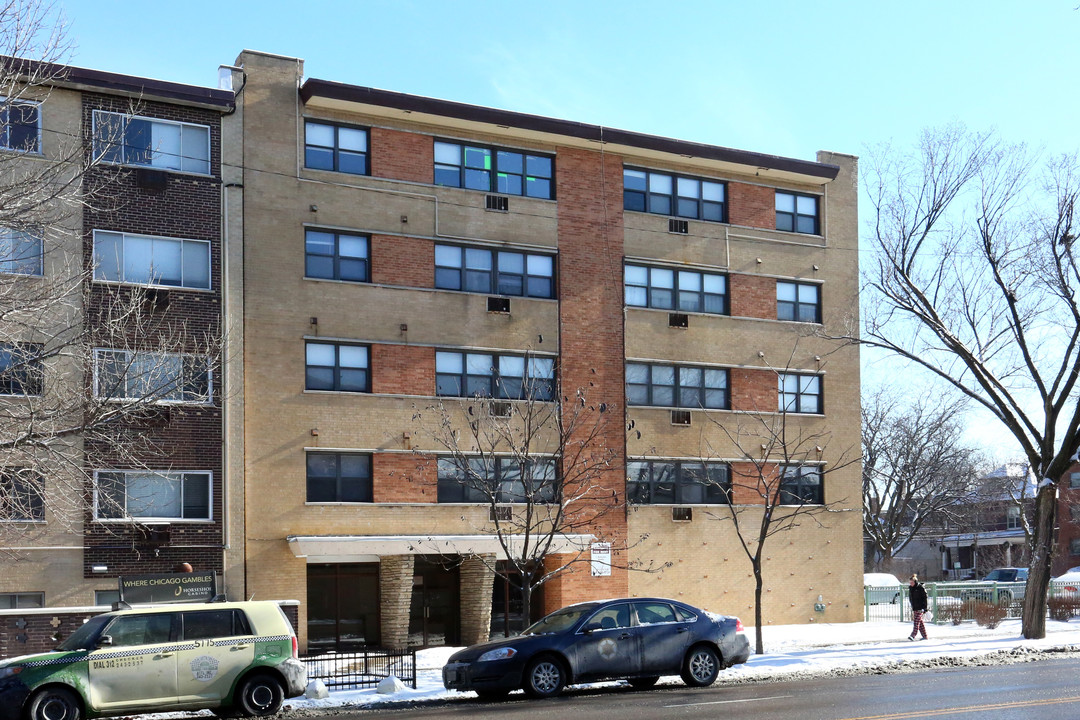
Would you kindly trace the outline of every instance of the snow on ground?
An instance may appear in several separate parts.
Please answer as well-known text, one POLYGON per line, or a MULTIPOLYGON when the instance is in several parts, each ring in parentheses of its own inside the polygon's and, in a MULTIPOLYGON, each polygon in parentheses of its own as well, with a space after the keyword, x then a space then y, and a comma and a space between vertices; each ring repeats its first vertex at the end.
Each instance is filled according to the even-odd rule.
MULTIPOLYGON (((959 625, 928 625, 929 640, 925 641, 907 641, 912 624, 892 621, 842 624, 822 624, 767 626, 763 633, 765 655, 752 655, 748 662, 721 672, 717 684, 789 679, 813 676, 904 670, 964 664, 992 664, 1037 659, 1042 652, 1080 652, 1080 621, 1068 623, 1047 620, 1047 637, 1041 640, 1026 640, 1021 637, 1020 620, 1011 618, 992 631, 969 622, 959 625)), ((346 706, 369 707, 386 704, 472 698, 474 693, 444 690, 441 680, 441 667, 457 648, 436 648, 417 652, 418 677, 416 690, 409 688, 392 695, 380 695, 374 689, 334 692, 325 700, 292 699, 286 702, 285 714, 292 717, 322 714, 322 710, 346 706)), ((155 718, 191 718, 191 713, 169 713, 155 718)), ((678 677, 662 678, 659 684, 680 684, 678 677)), ((754 647, 754 628, 748 627, 745 633, 754 647)))

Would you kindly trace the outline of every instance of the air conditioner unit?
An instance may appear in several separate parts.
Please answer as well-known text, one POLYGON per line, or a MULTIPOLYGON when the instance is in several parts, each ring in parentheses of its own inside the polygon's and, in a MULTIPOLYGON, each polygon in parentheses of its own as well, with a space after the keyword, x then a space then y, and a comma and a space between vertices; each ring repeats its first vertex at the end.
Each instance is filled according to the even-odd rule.
POLYGON ((504 212, 508 212, 508 198, 503 196, 491 195, 486 195, 486 209, 489 210, 504 212))
POLYGON ((152 312, 164 310, 168 308, 170 301, 170 290, 163 288, 149 288, 145 290, 144 299, 146 309, 152 312))
POLYGON ((670 218, 669 221, 669 233, 688 234, 688 221, 674 218, 670 218))
POLYGON ((510 522, 513 518, 512 506, 508 505, 497 505, 489 508, 489 522, 510 522))
POLYGON ((512 406, 510 402, 506 401, 491 401, 489 404, 489 412, 492 417, 509 418, 512 414, 512 406))
POLYGON ((498 313, 509 314, 511 310, 510 298, 506 297, 497 297, 493 296, 488 298, 487 305, 488 312, 493 313, 498 313))
POLYGON ((135 173, 137 187, 150 190, 159 191, 163 191, 167 189, 168 175, 165 171, 148 168, 137 168, 135 173))
POLYGON ((691 507, 672 507, 672 522, 692 522, 693 516, 693 512, 691 507))
POLYGON ((684 313, 669 313, 669 327, 678 328, 688 328, 688 315, 684 313))
POLYGON ((687 426, 691 425, 691 412, 688 410, 671 410, 671 424, 674 425, 687 426))

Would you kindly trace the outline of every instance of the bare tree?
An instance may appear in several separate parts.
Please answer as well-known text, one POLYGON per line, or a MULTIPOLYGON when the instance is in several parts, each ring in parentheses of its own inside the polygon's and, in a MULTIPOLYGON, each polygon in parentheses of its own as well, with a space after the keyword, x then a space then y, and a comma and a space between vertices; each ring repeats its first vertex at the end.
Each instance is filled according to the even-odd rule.
POLYGON ((864 400, 862 417, 863 473, 863 527, 882 569, 890 572, 893 558, 925 530, 939 531, 946 525, 959 523, 959 515, 977 486, 979 457, 976 449, 966 446, 962 438, 966 402, 962 399, 923 396, 909 404, 901 401, 896 395, 881 391, 864 400))
POLYGON ((1007 145, 988 135, 973 134, 958 126, 924 132, 916 152, 909 155, 886 148, 870 157, 866 188, 873 210, 868 239, 878 256, 867 272, 863 337, 852 331, 847 339, 889 351, 936 375, 993 415, 1019 446, 1039 481, 1032 527, 1033 552, 1024 606, 1023 635, 1029 638, 1043 638, 1054 540, 1057 485, 1080 449, 1080 406, 1077 402, 1077 381, 1080 376, 1080 307, 1077 302, 1080 274, 1075 255, 1080 167, 1075 156, 1040 158, 1022 146, 1007 145))
MULTIPOLYGON (((592 542, 609 542, 613 558, 626 549, 624 540, 603 535, 604 518, 623 509, 623 495, 614 491, 611 478, 625 479, 618 449, 608 444, 612 423, 623 424, 607 404, 591 400, 584 388, 563 394, 551 379, 515 379, 508 395, 525 399, 511 401, 480 398, 446 399, 417 411, 413 419, 434 444, 437 457, 440 496, 454 496, 460 501, 480 503, 488 507, 490 523, 475 529, 498 539, 499 553, 493 557, 477 555, 494 574, 519 587, 523 618, 529 619, 533 593, 544 584, 591 561, 592 542)), ((499 379, 497 395, 509 380, 499 379)), ((430 451, 421 456, 432 462, 430 451)))
MULTIPOLYGON (((710 513, 715 519, 732 523, 739 545, 750 562, 755 582, 754 600, 756 653, 763 654, 763 594, 764 578, 763 561, 771 539, 808 523, 825 528, 828 516, 842 508, 848 498, 835 498, 825 501, 825 476, 856 464, 860 459, 847 451, 837 453, 828 463, 831 432, 813 429, 785 407, 776 412, 760 410, 739 415, 734 423, 711 415, 709 419, 736 452, 740 461, 732 463, 729 488, 724 488, 730 500, 722 509, 710 513)), ((722 457, 728 454, 706 442, 709 457, 722 457)))
MULTIPOLYGON (((161 469, 168 427, 184 415, 221 401, 213 380, 221 363, 222 333, 217 321, 189 324, 168 309, 167 290, 95 282, 96 258, 84 250, 83 217, 87 211, 116 211, 124 206, 116 186, 131 171, 117 166, 105 167, 98 150, 121 141, 116 135, 87 137, 79 119, 64 127, 54 119, 43 123, 42 112, 67 83, 69 45, 62 20, 48 2, 13 0, 0 5, 0 140, 6 151, 0 153, 0 554, 18 556, 12 548, 55 533, 80 533, 94 502, 98 517, 126 517, 137 513, 129 498, 115 491, 95 492, 94 468, 161 469)), ((157 284, 159 273, 151 267, 149 284, 157 284)))

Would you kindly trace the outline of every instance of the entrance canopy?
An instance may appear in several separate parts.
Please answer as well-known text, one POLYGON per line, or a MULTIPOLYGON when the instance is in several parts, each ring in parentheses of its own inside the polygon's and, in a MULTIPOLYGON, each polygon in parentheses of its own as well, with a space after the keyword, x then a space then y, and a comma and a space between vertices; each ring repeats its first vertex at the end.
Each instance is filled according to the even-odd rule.
MULTIPOLYGON (((355 562, 378 562, 382 556, 412 555, 462 555, 501 554, 503 550, 498 537, 494 535, 395 535, 391 536, 293 535, 286 538, 295 557, 306 559, 308 563, 355 562)), ((551 543, 550 554, 560 554, 588 552, 595 537, 587 534, 557 535, 551 543)), ((515 535, 504 538, 514 551, 520 551, 525 541, 524 536, 515 535)), ((529 542, 536 543, 538 538, 532 537, 529 542)))

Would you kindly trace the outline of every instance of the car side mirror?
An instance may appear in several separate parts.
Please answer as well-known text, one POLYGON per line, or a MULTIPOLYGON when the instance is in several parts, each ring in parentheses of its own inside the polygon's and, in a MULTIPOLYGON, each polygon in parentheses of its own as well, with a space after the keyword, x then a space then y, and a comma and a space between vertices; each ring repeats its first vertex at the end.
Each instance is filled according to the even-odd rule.
POLYGON ((97 643, 97 647, 113 646, 113 638, 109 635, 103 635, 98 639, 97 643))

